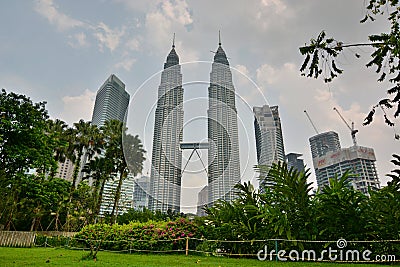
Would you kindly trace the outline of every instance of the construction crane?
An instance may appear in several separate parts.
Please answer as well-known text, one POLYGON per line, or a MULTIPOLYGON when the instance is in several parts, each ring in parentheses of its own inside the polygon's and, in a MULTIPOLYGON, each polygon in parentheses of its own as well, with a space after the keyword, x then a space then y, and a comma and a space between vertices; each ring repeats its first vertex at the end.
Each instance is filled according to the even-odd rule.
POLYGON ((304 112, 309 120, 314 129, 317 134, 319 134, 318 130, 317 129, 311 119, 306 110, 304 110, 304 112))
POLYGON ((354 122, 352 122, 352 126, 350 128, 350 126, 340 113, 336 107, 332 108, 334 109, 346 125, 349 128, 353 142, 353 145, 356 146, 357 146, 356 135, 356 133, 359 131, 355 129, 354 128, 354 122))

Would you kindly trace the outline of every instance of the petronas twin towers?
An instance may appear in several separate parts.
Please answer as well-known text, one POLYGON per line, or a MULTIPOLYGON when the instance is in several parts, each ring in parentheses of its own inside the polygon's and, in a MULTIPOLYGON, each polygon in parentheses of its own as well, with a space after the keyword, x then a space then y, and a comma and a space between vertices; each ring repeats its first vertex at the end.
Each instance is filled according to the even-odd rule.
MULTIPOLYGON (((152 210, 159 210, 163 212, 169 211, 180 212, 182 167, 182 152, 179 145, 183 140, 183 92, 181 67, 179 63, 179 58, 175 50, 175 45, 173 44, 161 74, 161 82, 158 89, 158 98, 155 116, 152 155, 149 207, 152 210)), ((235 184, 240 183, 240 169, 238 136, 237 113, 235 102, 235 92, 228 60, 220 42, 215 54, 210 75, 210 84, 208 88, 208 200, 209 207, 219 199, 223 199, 229 201, 235 199, 235 184)))

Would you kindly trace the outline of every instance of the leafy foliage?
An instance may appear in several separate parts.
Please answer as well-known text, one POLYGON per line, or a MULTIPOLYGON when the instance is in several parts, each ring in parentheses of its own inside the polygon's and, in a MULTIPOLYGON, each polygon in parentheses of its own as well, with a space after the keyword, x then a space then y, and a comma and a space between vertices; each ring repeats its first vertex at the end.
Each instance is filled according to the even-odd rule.
MULTIPOLYGON (((278 239, 295 240, 291 242, 282 242, 278 246, 287 250, 294 249, 305 249, 324 250, 329 243, 311 243, 296 241, 301 240, 315 241, 320 240, 337 240, 341 238, 348 240, 398 240, 400 233, 398 222, 400 218, 399 207, 400 190, 399 176, 400 172, 394 171, 392 182, 386 187, 378 191, 371 191, 369 197, 354 189, 349 183, 350 173, 346 172, 341 177, 335 176, 330 179, 330 184, 313 194, 311 190, 311 185, 307 181, 309 170, 303 173, 292 169, 288 169, 285 163, 273 164, 269 170, 260 165, 259 172, 268 174, 263 178, 268 184, 261 193, 255 191, 249 182, 236 187, 239 189, 238 198, 232 202, 221 201, 206 210, 208 215, 199 222, 206 238, 222 240, 259 240, 278 239)), ((225 242, 208 244, 207 249, 218 249, 227 254, 246 253, 256 253, 260 248, 257 241, 250 243, 229 243, 225 242)), ((367 247, 375 252, 395 253, 400 254, 400 245, 386 243, 375 243, 367 247)), ((365 249, 364 244, 360 242, 358 249, 365 249)), ((399 159, 396 155, 394 162, 400 165, 399 159)))
MULTIPOLYGON (((56 164, 53 155, 55 144, 50 136, 46 132, 46 122, 48 115, 45 106, 45 102, 34 103, 26 96, 13 93, 7 93, 3 88, 0 95, 0 190, 3 200, 0 204, 0 223, 4 223, 6 229, 11 229, 16 227, 12 223, 17 217, 18 205, 21 205, 21 197, 24 198, 22 189, 26 184, 31 182, 31 176, 25 175, 30 169, 35 168, 40 175, 55 168, 56 164)), ((37 190, 39 195, 37 199, 41 204, 47 198, 43 196, 40 189, 34 187, 28 189, 37 190)), ((39 213, 41 212, 40 208, 31 211, 39 213)), ((42 181, 43 177, 38 179, 42 181)))
POLYGON ((71 231, 78 230, 83 226, 98 220, 104 187, 106 182, 118 174, 120 184, 115 197, 115 215, 120 195, 121 183, 127 176, 129 171, 133 176, 141 172, 145 153, 139 137, 127 134, 122 122, 116 121, 109 121, 103 129, 82 120, 74 124, 71 129, 64 121, 49 119, 45 106, 46 102, 34 103, 26 96, 7 92, 3 89, 0 96, 0 192, 5 200, 0 202, 0 224, 4 225, 6 230, 14 229, 23 230, 46 230, 50 229, 71 231), (75 164, 72 183, 55 177, 57 172, 58 163, 70 160, 75 164), (88 186, 87 179, 92 179, 94 186, 88 186), (89 162, 85 166, 81 166, 81 162, 89 162), (82 172, 87 175, 78 175, 82 172))
POLYGON ((341 177, 335 176, 330 179, 329 185, 323 188, 320 193, 316 195, 316 221, 319 229, 318 238, 324 240, 334 240, 340 238, 344 238, 350 240, 365 240, 365 215, 368 211, 365 206, 368 198, 360 192, 353 189, 353 188, 349 182, 351 176, 349 172, 345 172, 341 177))
POLYGON ((160 210, 152 211, 146 208, 142 209, 143 210, 130 209, 125 213, 117 217, 117 222, 120 224, 126 224, 130 222, 139 222, 144 223, 150 221, 171 221, 175 220, 179 218, 185 218, 185 214, 181 213, 171 212, 173 211, 169 210, 165 213, 161 212, 160 210))
MULTIPOLYGON (((376 67, 376 72, 379 76, 378 81, 382 82, 388 79, 394 86, 387 90, 388 98, 381 99, 377 104, 373 106, 370 112, 365 119, 364 125, 369 125, 372 121, 377 107, 383 111, 385 123, 391 127, 395 124, 386 111, 392 109, 394 118, 398 118, 400 114, 400 27, 399 25, 400 11, 397 0, 369 0, 366 6, 366 15, 360 22, 375 21, 377 16, 384 16, 390 25, 390 31, 379 34, 375 34, 368 36, 369 42, 365 43, 345 44, 332 38, 328 38, 323 30, 316 39, 311 39, 310 44, 300 47, 300 52, 305 58, 300 70, 304 76, 318 78, 322 75, 325 82, 330 82, 344 71, 342 68, 337 66, 337 57, 347 48, 362 46, 368 46, 373 48, 371 59, 366 65, 366 67, 376 67)), ((399 140, 400 136, 396 134, 395 138, 399 140)), ((356 53, 355 55, 358 59, 360 55, 356 53)))
POLYGON ((99 224, 89 225, 83 228, 75 237, 82 240, 90 247, 97 247, 101 246, 103 249, 114 250, 151 250, 155 251, 178 250, 185 250, 185 237, 200 237, 198 227, 192 222, 184 218, 180 218, 173 221, 148 221, 144 223, 138 222, 132 222, 122 225, 116 224, 112 225, 104 224, 99 224))
POLYGON ((113 171, 119 175, 118 185, 117 186, 111 216, 111 223, 116 223, 116 214, 118 214, 118 205, 121 194, 122 181, 127 178, 128 172, 135 176, 142 171, 145 151, 138 136, 133 136, 126 133, 127 129, 124 124, 124 123, 117 120, 110 120, 105 123, 101 130, 104 135, 105 143, 105 158, 112 161, 113 171))

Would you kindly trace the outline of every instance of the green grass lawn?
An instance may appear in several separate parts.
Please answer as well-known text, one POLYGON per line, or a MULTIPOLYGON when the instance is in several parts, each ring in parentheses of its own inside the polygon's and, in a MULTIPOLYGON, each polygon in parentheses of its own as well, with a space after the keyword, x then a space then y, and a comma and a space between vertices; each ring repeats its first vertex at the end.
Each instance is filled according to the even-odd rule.
POLYGON ((193 255, 187 256, 183 255, 153 254, 142 255, 136 254, 126 254, 107 252, 98 252, 98 261, 88 260, 82 260, 82 256, 86 255, 88 251, 69 250, 60 248, 12 248, 0 247, 0 266, 141 266, 154 266, 158 267, 169 266, 235 266, 239 267, 244 266, 281 266, 290 267, 320 266, 327 267, 334 266, 338 267, 345 266, 349 266, 376 267, 376 264, 364 264, 360 265, 348 264, 322 263, 281 262, 258 261, 257 259, 239 259, 208 256, 210 257, 193 255))

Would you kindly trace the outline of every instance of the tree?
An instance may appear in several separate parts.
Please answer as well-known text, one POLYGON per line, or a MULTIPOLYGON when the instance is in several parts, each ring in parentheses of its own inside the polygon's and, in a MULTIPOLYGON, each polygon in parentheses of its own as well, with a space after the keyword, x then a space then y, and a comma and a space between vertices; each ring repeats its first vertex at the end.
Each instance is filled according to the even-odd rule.
POLYGON ((103 138, 97 126, 91 124, 91 122, 86 122, 81 119, 78 123, 74 123, 75 131, 74 150, 76 154, 75 161, 75 165, 72 184, 72 191, 76 186, 77 179, 81 169, 81 161, 86 162, 87 159, 91 160, 91 157, 97 153, 101 152, 103 142, 103 138))
POLYGON ((54 226, 56 229, 64 218, 60 218, 61 213, 65 214, 66 203, 68 199, 68 190, 71 182, 58 178, 44 178, 39 175, 24 175, 18 189, 18 207, 16 217, 14 224, 18 230, 31 230, 29 231, 45 230, 46 221, 49 229, 52 215, 55 216, 55 222, 54 226))
POLYGON ((329 179, 329 185, 325 186, 316 196, 316 218, 318 226, 318 234, 320 240, 335 240, 340 238, 344 238, 348 240, 365 240, 365 215, 370 213, 365 207, 368 198, 359 191, 355 190, 352 186, 349 181, 352 175, 348 172, 346 172, 339 177, 336 175, 329 179))
POLYGON ((23 173, 32 168, 38 168, 47 170, 56 163, 53 159, 51 141, 49 136, 45 134, 46 122, 48 115, 45 106, 46 102, 33 103, 29 98, 23 95, 19 95, 14 93, 7 93, 3 88, 0 97, 0 118, 1 122, 0 133, 0 168, 9 179, 19 173, 23 173))
POLYGON ((67 217, 66 229, 69 230, 70 226, 69 221, 72 215, 70 213, 71 205, 75 191, 77 187, 78 176, 82 170, 82 162, 84 163, 92 158, 96 153, 100 153, 103 146, 103 137, 99 129, 96 125, 92 125, 90 121, 86 122, 81 119, 80 121, 74 124, 74 129, 68 131, 67 136, 69 141, 72 142, 69 149, 68 148, 69 153, 68 157, 74 160, 74 170, 70 192, 69 207, 67 217))
POLYGON ((0 221, 6 223, 6 229, 10 229, 14 220, 17 207, 20 187, 26 172, 30 169, 34 169, 38 172, 44 173, 56 167, 56 163, 53 156, 55 142, 50 135, 46 134, 46 122, 48 115, 45 106, 45 102, 34 103, 26 96, 13 93, 7 93, 5 89, 2 89, 0 97, 0 188, 3 198, 0 205, 2 212, 0 216, 0 221))
MULTIPOLYGON (((398 0, 368 0, 366 7, 366 13, 364 18, 359 22, 364 23, 368 21, 373 22, 377 16, 384 16, 390 25, 390 31, 378 34, 368 36, 369 41, 365 43, 359 43, 347 44, 341 41, 338 41, 333 38, 327 38, 323 30, 316 39, 311 39, 311 43, 300 48, 300 53, 306 57, 300 69, 302 75, 315 78, 324 77, 324 82, 330 82, 344 71, 336 62, 336 59, 344 50, 352 47, 365 46, 372 47, 373 51, 371 55, 371 59, 366 65, 366 67, 376 67, 376 72, 379 76, 378 81, 381 82, 387 80, 394 85, 387 90, 388 97, 380 100, 374 105, 364 121, 363 125, 367 125, 371 123, 377 108, 382 110, 385 121, 385 123, 391 127, 395 126, 395 119, 399 117, 400 113, 400 26, 399 24, 400 12, 398 0), (387 111, 393 111, 394 120, 390 117, 387 111)), ((395 138, 400 140, 400 136, 396 133, 395 138)), ((355 53, 356 58, 361 56, 355 53)))
MULTIPOLYGON (((54 120, 48 118, 46 125, 46 133, 51 137, 54 142, 54 150, 53 152, 55 161, 58 163, 61 162, 65 162, 68 155, 68 148, 69 150, 68 141, 68 136, 66 132, 68 126, 65 122, 58 119, 54 120)), ((55 176, 57 170, 58 164, 50 172, 50 176, 53 177, 55 176)))
POLYGON ((396 240, 400 238, 400 180, 400 156, 396 155, 393 155, 394 158, 391 162, 396 165, 397 169, 394 169, 391 174, 386 175, 392 179, 387 186, 377 191, 370 191, 371 196, 366 206, 366 210, 368 210, 368 214, 366 214, 365 218, 368 237, 372 238, 375 240, 396 240))
POLYGON ((126 133, 127 129, 124 124, 124 123, 117 120, 111 120, 106 122, 102 129, 105 139, 105 157, 113 161, 114 171, 119 175, 118 184, 116 189, 112 212, 111 213, 111 223, 116 223, 116 214, 118 214, 118 204, 120 199, 123 180, 127 177, 128 173, 130 173, 134 176, 142 171, 145 151, 138 136, 133 136, 126 133))
POLYGON ((92 196, 93 200, 92 201, 93 205, 91 211, 92 209, 92 215, 89 221, 91 223, 96 223, 98 217, 100 212, 101 202, 102 202, 105 183, 112 178, 113 167, 113 163, 110 158, 107 158, 100 156, 91 160, 85 165, 82 171, 87 174, 83 179, 87 179, 91 178, 93 182, 92 191, 92 196))
POLYGON ((267 173, 265 179, 270 186, 265 188, 265 193, 260 195, 263 205, 262 207, 263 211, 261 217, 272 225, 274 225, 273 230, 274 238, 300 239, 309 240, 316 240, 316 231, 313 212, 315 203, 310 193, 312 189, 311 183, 308 183, 307 180, 310 174, 309 169, 304 172, 300 172, 292 168, 289 169, 286 163, 279 162, 278 164, 273 164, 269 170, 263 170, 264 166, 260 166, 260 173, 267 173))

